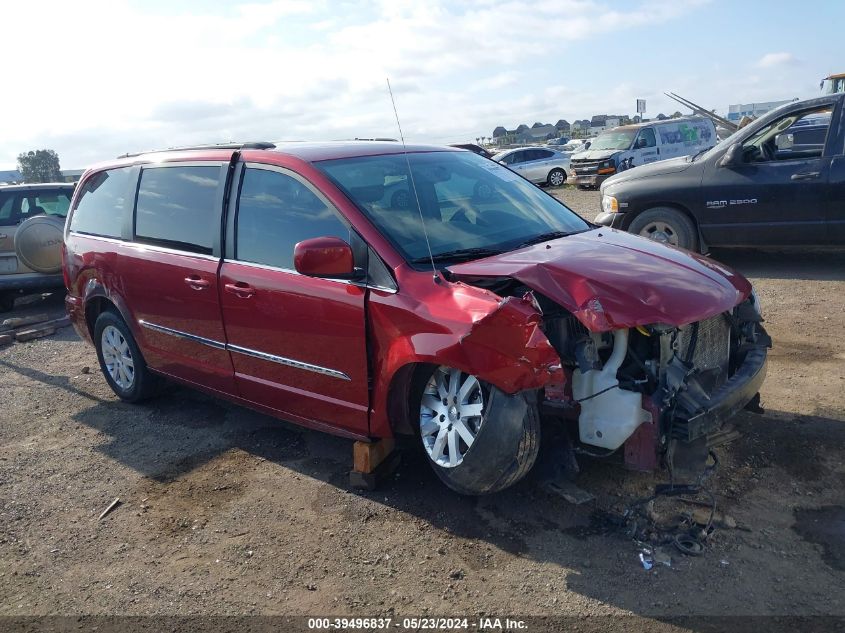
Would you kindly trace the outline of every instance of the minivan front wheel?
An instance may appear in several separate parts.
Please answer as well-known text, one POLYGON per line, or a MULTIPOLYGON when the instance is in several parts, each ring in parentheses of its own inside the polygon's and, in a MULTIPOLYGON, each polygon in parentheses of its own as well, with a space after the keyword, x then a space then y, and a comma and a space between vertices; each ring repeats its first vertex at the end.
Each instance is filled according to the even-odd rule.
POLYGON ((115 312, 105 311, 95 320, 94 337, 97 354, 102 373, 114 393, 123 400, 129 402, 137 402, 147 398, 154 393, 156 378, 149 371, 134 338, 123 320, 115 312))
POLYGON ((536 461, 540 438, 539 414, 535 403, 522 394, 511 396, 472 375, 450 367, 441 366, 417 380, 415 398, 412 409, 418 416, 417 432, 428 460, 438 477, 450 488, 461 494, 478 495, 500 491, 512 485, 524 477, 536 461))
POLYGON ((656 207, 645 211, 634 218, 628 230, 632 233, 657 241, 669 244, 690 250, 697 250, 698 242, 696 230, 692 221, 684 214, 674 209, 665 207, 656 207))

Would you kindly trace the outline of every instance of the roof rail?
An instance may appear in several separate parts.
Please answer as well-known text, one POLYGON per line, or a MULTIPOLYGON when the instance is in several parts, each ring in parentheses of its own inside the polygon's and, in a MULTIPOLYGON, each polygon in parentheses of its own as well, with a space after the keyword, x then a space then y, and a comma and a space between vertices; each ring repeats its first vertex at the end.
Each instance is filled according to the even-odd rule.
POLYGON ((250 149, 260 150, 273 149, 277 146, 270 142, 258 142, 253 142, 237 143, 237 142, 183 146, 129 153, 118 156, 117 158, 128 158, 153 153, 177 151, 200 150, 227 149, 235 150, 250 149))

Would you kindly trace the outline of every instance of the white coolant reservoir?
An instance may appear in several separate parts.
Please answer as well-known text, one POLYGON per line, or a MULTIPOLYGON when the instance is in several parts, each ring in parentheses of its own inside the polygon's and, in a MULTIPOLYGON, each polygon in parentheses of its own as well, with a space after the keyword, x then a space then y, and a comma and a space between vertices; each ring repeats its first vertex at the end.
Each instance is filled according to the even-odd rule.
POLYGON ((614 343, 611 355, 601 370, 590 370, 584 373, 577 369, 573 372, 572 390, 575 400, 580 400, 579 433, 581 442, 612 450, 619 448, 641 423, 651 420, 651 415, 641 407, 642 395, 635 392, 619 389, 616 374, 627 353, 628 329, 614 330, 614 343))

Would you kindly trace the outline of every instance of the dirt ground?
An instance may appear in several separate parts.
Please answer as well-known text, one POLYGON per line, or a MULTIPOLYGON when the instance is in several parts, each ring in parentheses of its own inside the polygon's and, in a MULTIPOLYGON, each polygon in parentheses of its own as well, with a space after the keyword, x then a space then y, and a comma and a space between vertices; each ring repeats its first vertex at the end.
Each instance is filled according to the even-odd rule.
MULTIPOLYGON (((0 348, 0 615, 55 614, 168 614, 447 615, 567 615, 636 614, 651 619, 679 615, 845 615, 845 350, 845 253, 720 251, 712 255, 746 274, 755 283, 774 344, 762 397, 765 414, 741 413, 735 422, 743 437, 718 450, 722 465, 713 483, 719 509, 734 517, 740 528, 717 530, 704 556, 693 558, 672 551, 672 566, 644 570, 636 544, 598 516, 649 490, 663 475, 633 475, 603 461, 584 462, 579 484, 597 494, 597 501, 577 507, 541 491, 532 476, 504 493, 477 499, 458 497, 439 483, 419 454, 406 454, 397 476, 377 492, 352 491, 348 486, 352 442, 306 430, 176 386, 142 407, 119 403, 99 372, 94 351, 67 328, 50 338, 0 348), (122 503, 101 521, 96 518, 117 496, 122 503)), ((590 219, 598 209, 598 193, 564 189, 556 194, 590 219)), ((15 314, 63 310, 61 296, 21 304, 15 314)))

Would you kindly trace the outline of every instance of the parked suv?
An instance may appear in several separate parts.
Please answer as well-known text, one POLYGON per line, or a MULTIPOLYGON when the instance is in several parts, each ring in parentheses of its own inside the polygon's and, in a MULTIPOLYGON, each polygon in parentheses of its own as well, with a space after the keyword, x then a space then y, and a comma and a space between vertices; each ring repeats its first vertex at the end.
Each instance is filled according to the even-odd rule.
POLYGON ((10 310, 13 306, 15 297, 23 291, 55 288, 62 288, 64 284, 61 272, 61 243, 64 224, 74 187, 71 183, 41 183, 36 184, 0 186, 0 311, 10 310))
POLYGON ((65 235, 66 307, 78 332, 94 344, 105 379, 119 397, 132 403, 153 395, 158 378, 166 377, 281 418, 362 441, 413 433, 439 478, 462 494, 499 491, 521 479, 535 463, 541 439, 541 418, 592 452, 614 453, 631 468, 652 469, 686 443, 704 447, 708 436, 756 395, 764 376, 768 340, 749 281, 707 259, 628 234, 594 228, 549 195, 501 165, 469 152, 440 147, 355 143, 228 146, 130 156, 87 170, 75 193, 65 235), (393 207, 384 187, 401 180, 413 194, 410 205, 393 207), (465 195, 452 181, 480 183, 492 193, 483 199, 465 195))
POLYGON ((595 222, 689 249, 705 252, 709 247, 760 246, 845 246, 845 95, 839 94, 784 105, 739 130, 715 147, 699 154, 644 166, 609 178, 602 186, 602 209, 595 222))

